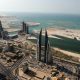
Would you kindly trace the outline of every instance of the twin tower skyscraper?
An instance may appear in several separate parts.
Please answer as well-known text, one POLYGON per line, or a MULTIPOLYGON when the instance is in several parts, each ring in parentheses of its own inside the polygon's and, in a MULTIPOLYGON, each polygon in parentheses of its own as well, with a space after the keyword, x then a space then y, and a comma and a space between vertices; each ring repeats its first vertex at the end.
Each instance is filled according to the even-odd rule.
POLYGON ((45 36, 43 38, 42 34, 42 30, 41 28, 39 35, 39 37, 37 43, 37 53, 36 57, 37 55, 37 60, 40 61, 44 62, 45 63, 51 63, 52 61, 52 53, 50 51, 50 45, 48 37, 47 30, 45 28, 45 36), (44 39, 44 40, 43 41, 43 39, 44 39))
POLYGON ((29 34, 29 27, 27 23, 23 22, 22 23, 22 31, 27 34, 29 34))

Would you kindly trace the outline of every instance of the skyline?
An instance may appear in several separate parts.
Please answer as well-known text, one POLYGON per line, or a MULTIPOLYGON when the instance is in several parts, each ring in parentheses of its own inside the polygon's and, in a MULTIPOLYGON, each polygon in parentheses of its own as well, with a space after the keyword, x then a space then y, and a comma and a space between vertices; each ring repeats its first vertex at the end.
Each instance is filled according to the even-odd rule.
POLYGON ((7 1, 3 0, 1 1, 0 2, 0 12, 30 12, 37 13, 35 12, 40 13, 54 13, 69 14, 80 14, 80 7, 79 9, 80 5, 80 0, 5 0, 7 1))

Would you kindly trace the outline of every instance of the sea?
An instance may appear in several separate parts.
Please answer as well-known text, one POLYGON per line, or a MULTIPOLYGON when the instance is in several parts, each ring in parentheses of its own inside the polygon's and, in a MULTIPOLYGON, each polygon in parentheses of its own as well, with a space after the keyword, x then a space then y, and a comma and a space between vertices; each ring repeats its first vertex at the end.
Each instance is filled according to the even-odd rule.
MULTIPOLYGON (((45 14, 41 13, 4 13, 4 15, 11 16, 15 16, 17 18, 18 22, 24 22, 22 21, 27 22, 36 22, 41 24, 38 26, 33 26, 29 27, 30 32, 31 32, 35 30, 40 30, 41 28, 45 29, 46 28, 54 28, 69 29, 78 29, 79 31, 80 27, 80 15, 76 15, 66 14, 49 14, 43 13, 45 14)), ((62 39, 50 38, 49 37, 50 46, 56 47, 61 49, 73 52, 76 52, 80 54, 80 41, 73 39, 72 39, 65 37, 55 35, 60 38, 62 39)), ((20 26, 16 25, 15 28, 17 28, 20 26)), ((18 24, 16 21, 15 24, 18 24)))
POLYGON ((48 13, 50 14, 46 13, 20 13, 22 12, 18 13, 20 12, 14 13, 6 12, 8 13, 2 13, 8 16, 16 16, 16 17, 19 21, 32 22, 36 22, 41 24, 38 26, 30 27, 30 30, 36 30, 34 29, 38 30, 42 28, 44 29, 47 28, 51 28, 49 27, 53 28, 57 28, 68 29, 80 29, 80 15, 76 15, 66 14, 52 14, 48 13))

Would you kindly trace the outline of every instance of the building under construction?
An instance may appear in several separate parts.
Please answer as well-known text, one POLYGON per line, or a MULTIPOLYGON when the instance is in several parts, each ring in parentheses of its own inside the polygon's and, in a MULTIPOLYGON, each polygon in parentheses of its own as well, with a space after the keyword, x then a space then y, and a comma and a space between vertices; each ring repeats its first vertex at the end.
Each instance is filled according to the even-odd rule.
POLYGON ((36 57, 37 55, 37 60, 40 61, 44 62, 45 63, 51 63, 52 59, 52 54, 50 52, 50 44, 48 38, 47 30, 45 30, 44 42, 44 46, 42 43, 43 40, 42 35, 42 28, 40 31, 39 38, 37 42, 37 53, 36 57))

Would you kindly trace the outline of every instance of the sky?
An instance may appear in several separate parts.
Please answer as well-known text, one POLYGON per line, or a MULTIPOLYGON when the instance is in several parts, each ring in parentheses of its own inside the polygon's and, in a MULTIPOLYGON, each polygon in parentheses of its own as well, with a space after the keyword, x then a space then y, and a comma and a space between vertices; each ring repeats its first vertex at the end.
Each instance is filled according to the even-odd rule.
POLYGON ((0 12, 31 12, 46 13, 58 13, 73 14, 80 14, 80 0, 0 0, 0 12))

